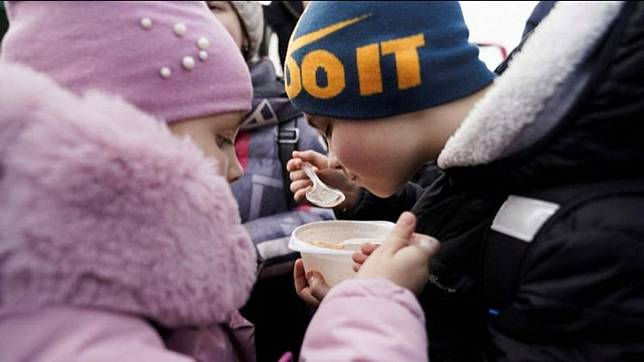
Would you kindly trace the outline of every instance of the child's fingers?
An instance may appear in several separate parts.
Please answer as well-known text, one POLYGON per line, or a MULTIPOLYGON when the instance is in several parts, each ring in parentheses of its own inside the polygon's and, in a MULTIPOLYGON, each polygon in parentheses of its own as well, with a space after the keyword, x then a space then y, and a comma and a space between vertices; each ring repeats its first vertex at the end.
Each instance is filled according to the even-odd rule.
POLYGON ((300 298, 307 304, 311 306, 317 306, 320 304, 320 300, 311 294, 311 289, 307 287, 297 293, 300 298))
MULTIPOLYGON (((287 162, 286 167, 287 171, 292 172, 294 172, 300 170, 305 162, 311 162, 302 159, 300 158, 294 158, 296 157, 292 158, 287 162)), ((316 172, 319 170, 318 166, 314 164, 310 164, 316 172)))
POLYGON ((286 167, 287 171, 292 172, 300 169, 302 164, 302 160, 298 158, 291 158, 287 163, 286 167))
POLYGON ((307 150, 305 151, 293 151, 292 155, 294 159, 295 158, 299 158, 303 161, 311 163, 315 168, 322 169, 327 167, 327 157, 322 154, 312 150, 307 150))
POLYGON ((352 260, 354 263, 361 264, 365 262, 367 260, 368 256, 359 251, 357 251, 352 254, 352 260))
POLYGON ((353 267, 353 271, 358 272, 363 263, 367 260, 370 255, 380 246, 376 244, 367 243, 362 245, 360 250, 353 253, 352 255, 353 267))
POLYGON ((379 246, 378 244, 366 243, 361 245, 360 251, 367 256, 372 254, 379 246))
POLYGON ((306 274, 306 276, 310 291, 310 294, 319 301, 323 301, 322 300, 328 292, 330 288, 320 273, 313 271, 306 274))
POLYGON ((359 264, 354 262, 353 264, 352 262, 352 267, 353 271, 357 273, 358 271, 359 273, 359 271, 362 266, 362 264, 359 264))
POLYGON ((296 191, 294 194, 294 200, 298 203, 300 203, 306 201, 306 193, 309 189, 310 188, 306 188, 296 191))
POLYGON ((416 226, 416 217, 410 212, 403 212, 389 235, 388 240, 382 247, 384 252, 394 253, 400 249, 408 245, 416 226))
POLYGON ((293 171, 289 172, 289 179, 292 181, 303 180, 307 179, 306 180, 310 179, 306 176, 305 172, 301 170, 295 170, 297 171, 293 171))
POLYGON ((294 264, 293 274, 294 280, 295 288, 298 292, 308 286, 305 276, 305 272, 302 259, 297 259, 294 264))
MULTIPOLYGON (((287 169, 289 172, 289 177, 292 181, 300 179, 308 179, 308 177, 304 171, 301 168, 304 163, 299 159, 291 159, 287 164, 287 169)), ((319 170, 316 166, 311 166, 316 174, 319 170)))
POLYGON ((300 298, 302 298, 307 304, 315 306, 319 305, 319 300, 311 294, 311 290, 305 277, 305 273, 303 265, 302 259, 297 259, 294 265, 294 281, 296 292, 300 298))
POLYGON ((294 193, 301 189, 304 189, 309 187, 313 185, 311 181, 307 179, 308 180, 301 180, 293 181, 291 182, 289 187, 292 193, 293 192, 294 193))
POLYGON ((438 253, 440 248, 440 244, 437 239, 423 234, 414 234, 410 240, 409 244, 416 247, 423 253, 422 258, 427 259, 431 258, 438 253))

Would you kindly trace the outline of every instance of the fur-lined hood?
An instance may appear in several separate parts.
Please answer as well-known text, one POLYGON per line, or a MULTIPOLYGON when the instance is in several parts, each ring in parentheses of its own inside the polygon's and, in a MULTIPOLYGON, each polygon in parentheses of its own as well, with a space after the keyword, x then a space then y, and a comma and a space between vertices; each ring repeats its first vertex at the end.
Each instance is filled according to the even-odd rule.
POLYGON ((166 126, 117 98, 91 92, 80 98, 62 89, 47 77, 20 66, 0 62, 0 314, 48 305, 67 305, 98 308, 140 315, 170 327, 221 322, 245 303, 255 279, 255 252, 251 241, 241 225, 236 204, 226 180, 217 174, 215 165, 192 142, 172 136, 166 126))
POLYGON ((445 146, 438 159, 438 165, 444 169, 482 165, 517 154, 547 137, 570 109, 588 83, 592 71, 584 66, 584 62, 592 61, 591 57, 622 8, 623 2, 592 2, 588 3, 560 2, 542 22, 525 44, 521 52, 512 60, 508 69, 499 77, 483 99, 474 108, 445 146))

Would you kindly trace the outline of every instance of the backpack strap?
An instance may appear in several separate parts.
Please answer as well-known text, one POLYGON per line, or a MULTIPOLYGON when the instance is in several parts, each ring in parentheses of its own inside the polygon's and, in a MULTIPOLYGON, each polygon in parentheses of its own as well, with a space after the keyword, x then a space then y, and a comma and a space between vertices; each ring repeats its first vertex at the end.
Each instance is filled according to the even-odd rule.
POLYGON ((522 196, 511 195, 498 211, 485 242, 483 276, 486 298, 490 308, 488 312, 492 317, 500 314, 507 305, 512 301, 517 289, 521 275, 521 269, 528 249, 533 241, 538 239, 539 234, 549 229, 551 225, 559 219, 558 215, 566 214, 584 204, 600 198, 644 192, 644 180, 640 179, 608 182, 598 184, 572 185, 536 191, 522 196))
POLYGON ((489 312, 493 315, 510 300, 517 282, 525 252, 541 228, 560 208, 560 204, 529 197, 510 195, 501 207, 494 218, 485 244, 484 257, 484 284, 489 305, 493 307, 489 312))
POLYGON ((283 184, 283 188, 287 206, 290 210, 295 206, 295 202, 293 198, 293 194, 290 190, 290 182, 289 173, 286 168, 287 161, 292 157, 292 152, 297 149, 300 137, 300 131, 297 125, 297 118, 293 118, 287 121, 279 123, 278 128, 278 134, 277 141, 279 150, 278 150, 281 167, 283 184))
POLYGON ((277 108, 267 99, 265 98, 260 100, 255 99, 253 111, 250 112, 242 124, 242 130, 249 130, 270 125, 277 124, 278 134, 277 133, 278 154, 281 165, 281 170, 284 194, 288 209, 292 209, 295 205, 292 192, 290 192, 290 181, 288 172, 286 169, 286 164, 291 157, 293 151, 297 149, 300 137, 300 131, 297 125, 297 120, 300 113, 290 106, 288 99, 284 100, 273 100, 277 108), (279 122, 283 119, 288 119, 287 121, 279 122))

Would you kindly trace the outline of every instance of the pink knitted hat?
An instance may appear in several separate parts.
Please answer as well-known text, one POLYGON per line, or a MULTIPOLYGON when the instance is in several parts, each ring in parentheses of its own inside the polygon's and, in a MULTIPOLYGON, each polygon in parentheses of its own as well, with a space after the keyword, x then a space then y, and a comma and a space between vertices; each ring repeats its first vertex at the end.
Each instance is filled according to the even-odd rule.
POLYGON ((249 72, 240 52, 223 26, 219 23, 203 1, 151 2, 144 1, 64 2, 46 2, 10 1, 7 8, 10 26, 2 44, 1 56, 3 60, 23 64, 47 74, 65 87, 79 94, 93 88, 120 96, 132 104, 166 122, 170 122, 230 112, 250 110, 252 91, 249 72))

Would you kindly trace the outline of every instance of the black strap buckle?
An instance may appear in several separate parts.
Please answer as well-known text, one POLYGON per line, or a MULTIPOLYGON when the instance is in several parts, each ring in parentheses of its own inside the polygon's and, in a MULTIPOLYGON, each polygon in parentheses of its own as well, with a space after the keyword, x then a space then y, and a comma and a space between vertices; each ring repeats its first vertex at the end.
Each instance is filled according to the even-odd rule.
POLYGON ((277 142, 280 144, 298 144, 300 137, 300 130, 296 127, 283 127, 279 129, 277 142))

